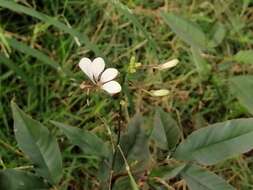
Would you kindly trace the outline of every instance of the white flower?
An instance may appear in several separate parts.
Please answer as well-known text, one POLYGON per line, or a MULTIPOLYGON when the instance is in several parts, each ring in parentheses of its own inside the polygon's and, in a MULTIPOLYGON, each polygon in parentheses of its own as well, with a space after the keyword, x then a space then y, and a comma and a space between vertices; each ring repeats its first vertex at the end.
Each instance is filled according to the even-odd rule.
POLYGON ((113 68, 109 68, 105 69, 105 63, 103 59, 103 58, 100 57, 96 58, 92 61, 88 58, 85 57, 81 59, 79 63, 79 66, 81 69, 89 78, 95 85, 99 86, 99 87, 107 92, 112 95, 120 92, 121 90, 121 85, 117 82, 112 79, 115 79, 117 77, 118 73, 119 73, 117 69, 113 68))

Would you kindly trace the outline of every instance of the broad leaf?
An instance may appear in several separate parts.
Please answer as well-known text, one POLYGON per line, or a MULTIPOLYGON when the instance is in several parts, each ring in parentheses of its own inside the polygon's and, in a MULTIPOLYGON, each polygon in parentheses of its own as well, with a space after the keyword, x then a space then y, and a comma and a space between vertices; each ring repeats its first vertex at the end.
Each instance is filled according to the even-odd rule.
MULTIPOLYGON (((131 121, 128 126, 127 132, 123 135, 122 136, 120 141, 120 145, 125 156, 130 166, 134 163, 135 168, 139 169, 140 170, 148 163, 150 156, 150 154, 148 144, 148 138, 143 128, 142 127, 143 123, 143 119, 140 115, 136 115, 131 121)), ((118 150, 116 156, 115 171, 118 171, 124 168, 125 168, 124 160, 123 160, 122 156, 118 150)))
POLYGON ((178 126, 176 122, 171 116, 170 114, 165 112, 161 109, 159 109, 161 108, 157 109, 155 114, 153 127, 152 136, 152 137, 160 148, 166 150, 173 149, 178 142, 179 140, 180 135, 180 131, 178 126))
POLYGON ((253 116, 253 75, 249 75, 247 76, 237 76, 230 79, 231 83, 230 87, 232 92, 237 98, 242 106, 244 106, 253 116))
POLYGON ((100 157, 107 157, 109 151, 107 147, 103 141, 94 134, 86 130, 84 130, 74 127, 69 126, 58 122, 52 121, 52 122, 55 126, 59 127, 71 142, 73 144, 81 148, 85 154, 94 155, 100 157))
POLYGON ((44 190, 48 189, 48 185, 46 184, 45 183, 43 179, 36 176, 30 173, 16 170, 12 169, 8 169, 0 171, 0 189, 3 190, 30 190, 34 189, 39 190, 37 189, 43 190, 44 188, 44 190))
POLYGON ((234 56, 234 60, 245 64, 253 64, 253 50, 242 50, 240 51, 234 56))
POLYGON ((195 160, 199 163, 209 165, 218 163, 218 162, 245 152, 250 151, 253 147, 253 117, 248 119, 239 119, 231 120, 224 122, 214 124, 204 128, 198 130, 189 135, 185 141, 180 144, 176 150, 174 157, 181 160, 195 160))
POLYGON ((189 167, 182 172, 182 176, 186 181, 187 185, 189 186, 190 190, 234 190, 236 189, 226 182, 226 181, 215 174, 196 165, 190 165, 189 167))
POLYGON ((50 134, 49 130, 40 123, 34 120, 23 112, 12 100, 11 106, 12 108, 14 122, 14 126, 15 130, 14 129, 16 139, 20 148, 32 161, 35 164, 37 173, 41 176, 47 179, 52 183, 56 183, 60 180, 62 173, 62 162, 60 150, 57 141, 55 137, 50 134))
POLYGON ((165 21, 178 36, 188 44, 193 47, 203 49, 207 49, 208 43, 208 41, 203 31, 195 24, 189 21, 174 14, 170 13, 166 13, 162 12, 161 14, 163 18, 165 21))

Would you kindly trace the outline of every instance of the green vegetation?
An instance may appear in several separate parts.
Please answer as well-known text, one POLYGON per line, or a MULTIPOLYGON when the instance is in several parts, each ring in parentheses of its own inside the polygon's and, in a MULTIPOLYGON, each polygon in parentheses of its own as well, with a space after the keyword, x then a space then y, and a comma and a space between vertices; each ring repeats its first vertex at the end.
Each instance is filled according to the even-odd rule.
MULTIPOLYGON (((108 181, 114 189, 123 189, 128 182, 133 189, 183 189, 188 184, 192 190, 205 189, 224 189, 233 189, 225 181, 239 189, 245 190, 253 189, 253 172, 252 143, 253 86, 253 0, 215 0, 211 1, 195 0, 84 0, 24 1, 0 0, 0 168, 0 182, 7 182, 0 187, 6 188, 9 178, 16 178, 23 182, 27 182, 27 188, 33 188, 35 183, 41 190, 49 185, 43 183, 37 175, 42 176, 55 185, 51 189, 103 189, 108 181), (111 97, 103 91, 80 89, 80 84, 87 78, 77 65, 82 57, 94 58, 99 56, 105 59, 107 67, 116 67, 120 72, 118 80, 122 86, 122 93, 111 97), (154 67, 173 59, 178 59, 179 63, 174 68, 161 70, 154 67), (219 178, 195 163, 190 165, 169 158, 174 155, 177 159, 197 162, 209 166, 205 167, 224 179, 219 178), (54 153, 45 151, 46 143, 36 147, 34 141, 30 141, 31 136, 44 142, 51 142, 50 149, 54 153), (156 97, 153 92, 161 89, 170 90, 164 96, 156 97), (113 161, 115 175, 111 175, 107 165, 113 161), (110 142, 118 142, 121 147, 110 147, 110 142), (23 126, 14 132, 14 118, 17 125, 23 126), (186 143, 190 141, 196 147, 190 147, 186 143), (210 128, 202 128, 209 125, 213 129, 209 134, 210 128), (101 158, 105 158, 105 162, 101 164, 101 158), (223 149, 215 147, 218 143, 223 149), (214 156, 209 158, 210 150, 214 156), (51 155, 58 159, 52 161, 51 155), (117 139, 121 130, 121 138, 117 139), (117 149, 116 154, 110 154, 117 149), (32 116, 33 120, 25 114, 32 116), (6 168, 5 174, 1 173, 6 168)), ((14 184, 13 189, 20 188, 14 184)))

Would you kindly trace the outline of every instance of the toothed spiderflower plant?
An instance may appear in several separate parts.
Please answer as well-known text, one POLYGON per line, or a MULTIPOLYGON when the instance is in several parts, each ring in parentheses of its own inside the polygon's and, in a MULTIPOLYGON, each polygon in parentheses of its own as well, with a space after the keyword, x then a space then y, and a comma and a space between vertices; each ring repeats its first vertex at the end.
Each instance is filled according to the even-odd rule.
MULTIPOLYGON (((99 122, 92 125, 101 129, 106 129, 109 138, 103 139, 96 135, 94 130, 89 130, 89 122, 85 123, 85 128, 74 127, 58 122, 52 121, 53 125, 57 126, 68 139, 72 147, 78 146, 82 150, 82 154, 71 148, 71 153, 84 155, 87 162, 78 165, 76 169, 71 170, 71 175, 78 176, 87 176, 87 180, 83 182, 80 177, 81 183, 87 183, 87 189, 121 190, 162 189, 178 189, 178 184, 188 185, 190 190, 234 190, 236 189, 224 180, 201 165, 214 165, 226 159, 251 150, 253 146, 253 118, 246 118, 236 119, 210 125, 199 129, 188 136, 182 141, 184 134, 181 128, 171 114, 158 107, 155 111, 152 119, 137 114, 128 122, 120 106, 126 106, 123 101, 118 101, 120 109, 112 114, 118 113, 118 122, 105 120, 101 117, 93 116, 102 120, 103 126, 99 122), (88 172, 90 168, 94 169, 95 165, 98 172, 88 172), (184 181, 173 183, 181 177, 184 181), (153 124, 145 124, 153 119, 153 124), (143 127, 150 126, 149 130, 143 127), (89 164, 94 162, 94 166, 89 164), (92 159, 91 163, 88 159, 92 159)), ((28 157, 34 165, 32 172, 13 169, 0 170, 0 190, 11 190, 18 189, 22 190, 33 189, 68 189, 65 182, 69 180, 64 176, 64 167, 69 164, 61 157, 68 154, 61 154, 61 149, 68 145, 64 142, 59 147, 57 138, 42 124, 27 115, 12 101, 11 105, 13 114, 15 136, 19 147, 28 157)), ((92 61, 85 57, 80 60, 78 65, 91 81, 92 84, 112 95, 121 92, 121 85, 115 79, 119 73, 115 68, 105 68, 105 61, 99 57, 92 61)), ((164 71, 177 65, 178 60, 176 59, 160 65, 151 66, 158 72, 164 71)), ((169 90, 165 89, 149 91, 153 97, 160 97, 171 95, 169 90)), ((131 74, 136 73, 134 66, 131 74)), ((4 166, 0 157, 0 164, 4 166)))
POLYGON ((118 82, 114 80, 117 76, 119 73, 117 69, 113 68, 109 68, 105 69, 105 64, 104 59, 100 57, 96 58, 92 61, 88 58, 85 57, 80 60, 79 65, 80 68, 87 76, 92 82, 95 85, 100 88, 104 90, 111 95, 113 95, 119 93, 121 90, 121 86, 118 82))

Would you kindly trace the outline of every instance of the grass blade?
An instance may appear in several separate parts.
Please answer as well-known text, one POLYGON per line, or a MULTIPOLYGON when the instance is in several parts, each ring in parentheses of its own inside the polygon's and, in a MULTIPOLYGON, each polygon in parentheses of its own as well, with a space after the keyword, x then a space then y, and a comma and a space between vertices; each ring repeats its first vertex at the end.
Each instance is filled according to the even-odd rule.
POLYGON ((92 44, 92 42, 90 42, 87 35, 83 34, 82 34, 71 28, 59 21, 55 18, 49 16, 45 14, 39 12, 35 10, 19 4, 14 2, 15 1, 4 0, 0 0, 0 6, 11 10, 16 12, 20 12, 38 19, 44 22, 46 22, 65 32, 69 34, 74 38, 78 38, 81 44, 83 44, 83 43, 90 49, 95 52, 96 55, 98 55, 102 56, 102 54, 99 50, 96 45, 92 44))
POLYGON ((34 82, 33 84, 32 80, 29 79, 29 76, 18 67, 9 59, 4 56, 5 55, 0 54, 0 64, 4 64, 6 66, 10 69, 12 70, 20 77, 25 81, 27 82, 28 86, 33 87, 35 87, 34 82))
POLYGON ((28 46, 25 44, 16 40, 13 38, 6 38, 7 41, 10 46, 15 49, 19 51, 34 57, 55 69, 59 71, 61 68, 59 64, 48 57, 48 56, 41 52, 28 46))
POLYGON ((117 0, 111 0, 111 1, 116 8, 119 12, 124 14, 133 24, 133 25, 141 31, 148 41, 151 47, 153 53, 157 56, 156 50, 158 46, 152 37, 148 32, 141 24, 133 14, 129 8, 128 7, 117 0))

